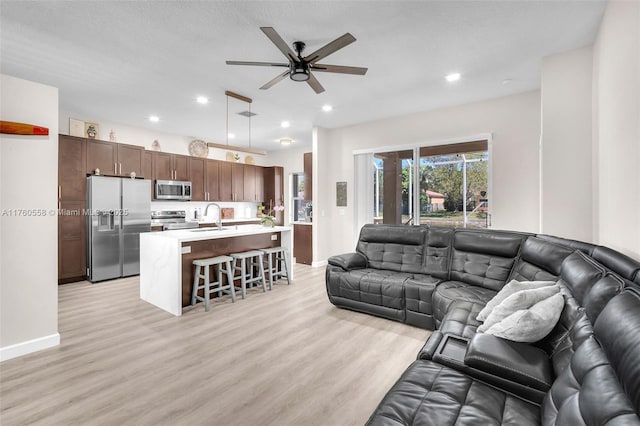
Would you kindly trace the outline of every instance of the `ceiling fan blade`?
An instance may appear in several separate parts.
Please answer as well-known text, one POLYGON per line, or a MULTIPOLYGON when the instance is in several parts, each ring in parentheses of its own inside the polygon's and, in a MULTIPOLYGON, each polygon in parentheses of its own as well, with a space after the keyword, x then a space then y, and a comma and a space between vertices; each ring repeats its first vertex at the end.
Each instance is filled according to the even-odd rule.
POLYGON ((261 85, 260 89, 264 90, 268 89, 276 84, 281 81, 289 75, 289 71, 287 71, 281 74, 280 74, 262 86, 261 85))
POLYGON ((227 66, 228 65, 241 65, 262 66, 283 67, 289 67, 289 64, 281 63, 256 62, 244 61, 226 61, 227 66))
POLYGON ((345 34, 305 57, 304 60, 311 63, 315 63, 317 61, 322 59, 340 49, 356 41, 355 37, 349 33, 345 33, 345 34))
POLYGON ((311 64, 311 70, 316 71, 323 72, 338 73, 360 75, 365 75, 369 68, 356 67, 346 66, 333 65, 321 64, 311 64))
POLYGON ((297 56, 285 41, 281 37, 274 28, 270 27, 259 27, 263 32, 276 46, 289 60, 296 60, 297 56))
POLYGON ((307 83, 315 92, 317 94, 324 92, 325 90, 324 88, 315 77, 313 74, 310 74, 310 78, 306 81, 307 83))

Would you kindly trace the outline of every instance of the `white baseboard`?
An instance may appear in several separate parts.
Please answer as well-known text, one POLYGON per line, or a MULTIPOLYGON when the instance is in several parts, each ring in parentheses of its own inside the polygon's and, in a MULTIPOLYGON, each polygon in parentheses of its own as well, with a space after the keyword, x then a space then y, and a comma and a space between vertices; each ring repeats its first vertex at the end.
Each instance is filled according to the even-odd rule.
POLYGON ((8 346, 0 348, 0 362, 35 352, 52 347, 56 346, 60 344, 60 333, 56 333, 51 335, 42 337, 8 346))
POLYGON ((311 265, 312 267, 317 268, 326 266, 328 264, 327 260, 323 260, 319 261, 313 261, 311 265))

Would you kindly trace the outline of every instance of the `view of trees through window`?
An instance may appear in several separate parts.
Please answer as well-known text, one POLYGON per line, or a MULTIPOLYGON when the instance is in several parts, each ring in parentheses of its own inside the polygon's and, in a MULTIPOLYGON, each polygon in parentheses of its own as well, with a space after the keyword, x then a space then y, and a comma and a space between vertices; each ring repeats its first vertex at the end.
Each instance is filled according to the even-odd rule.
POLYGON ((486 140, 470 143, 418 149, 419 156, 417 170, 415 169, 414 150, 407 150, 374 154, 374 223, 403 223, 441 225, 460 227, 487 227, 489 223, 488 174, 489 159, 486 140))

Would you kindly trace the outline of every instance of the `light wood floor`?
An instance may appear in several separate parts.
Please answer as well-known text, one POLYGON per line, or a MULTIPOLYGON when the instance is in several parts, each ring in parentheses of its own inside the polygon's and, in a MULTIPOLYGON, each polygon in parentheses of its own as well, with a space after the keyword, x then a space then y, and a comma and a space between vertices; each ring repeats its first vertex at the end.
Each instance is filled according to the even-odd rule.
POLYGON ((232 304, 228 296, 215 301, 210 312, 205 312, 201 303, 178 318, 140 300, 137 277, 96 284, 84 282, 64 285, 59 287, 59 329, 62 339, 61 346, 0 363, 0 422, 3 426, 32 424, 59 425, 363 425, 386 392, 411 362, 429 335, 428 331, 391 321, 336 308, 327 299, 324 281, 324 269, 295 265, 296 281, 290 286, 279 282, 270 293, 253 288, 245 299, 232 304))

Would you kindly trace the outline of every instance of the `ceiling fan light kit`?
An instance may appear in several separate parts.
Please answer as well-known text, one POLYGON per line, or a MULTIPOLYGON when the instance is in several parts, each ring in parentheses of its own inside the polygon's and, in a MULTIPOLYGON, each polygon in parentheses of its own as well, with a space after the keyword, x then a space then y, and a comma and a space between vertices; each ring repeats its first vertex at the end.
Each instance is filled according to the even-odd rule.
POLYGON ((349 32, 345 34, 303 58, 302 53, 307 44, 301 41, 295 41, 293 45, 295 53, 272 27, 260 27, 263 32, 288 59, 288 63, 255 62, 241 61, 225 61, 229 65, 245 65, 258 66, 285 67, 290 68, 259 88, 265 91, 288 76, 292 81, 305 82, 318 94, 325 90, 312 73, 311 71, 358 75, 365 75, 368 68, 321 64, 316 62, 357 40, 349 32))

